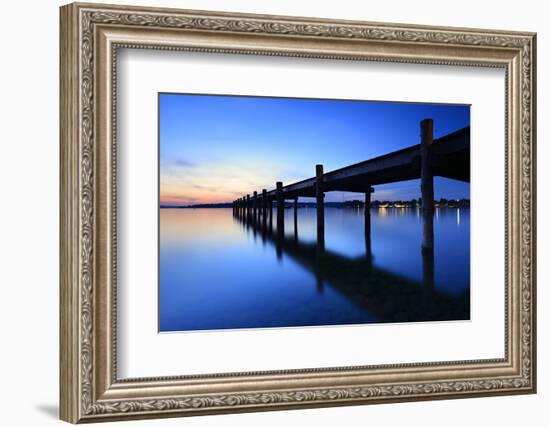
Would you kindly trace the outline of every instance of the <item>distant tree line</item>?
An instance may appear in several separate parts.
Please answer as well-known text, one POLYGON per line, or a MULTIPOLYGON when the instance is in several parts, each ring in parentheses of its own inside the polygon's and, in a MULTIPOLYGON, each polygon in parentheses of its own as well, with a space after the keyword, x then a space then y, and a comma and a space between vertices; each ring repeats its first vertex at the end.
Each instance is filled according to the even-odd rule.
MULTIPOLYGON (((421 207, 421 198, 418 199, 406 200, 381 201, 375 200, 371 202, 371 207, 380 208, 406 207, 408 208, 421 207)), ((470 199, 450 199, 442 198, 435 201, 435 207, 446 207, 452 208, 457 207, 470 207, 470 199)), ((216 204, 177 205, 167 205, 161 204, 159 208, 231 208, 233 203, 218 203, 216 204)), ((338 202, 326 202, 325 207, 348 208, 364 208, 364 201, 360 200, 348 200, 350 201, 338 202)), ((299 202, 297 207, 312 207, 316 206, 316 202, 299 202)), ((285 201, 285 207, 290 207, 294 204, 285 201)), ((273 206, 277 206, 275 202, 273 206)))
MULTIPOLYGON (((407 200, 401 200, 383 201, 375 200, 371 202, 371 207, 379 208, 390 207, 408 207, 412 208, 417 207, 421 207, 422 203, 422 198, 407 200)), ((470 207, 470 199, 450 199, 442 198, 435 201, 435 207, 447 207, 451 208, 458 207, 470 207)), ((340 203, 340 207, 345 208, 364 208, 364 201, 358 200, 351 200, 340 203)))

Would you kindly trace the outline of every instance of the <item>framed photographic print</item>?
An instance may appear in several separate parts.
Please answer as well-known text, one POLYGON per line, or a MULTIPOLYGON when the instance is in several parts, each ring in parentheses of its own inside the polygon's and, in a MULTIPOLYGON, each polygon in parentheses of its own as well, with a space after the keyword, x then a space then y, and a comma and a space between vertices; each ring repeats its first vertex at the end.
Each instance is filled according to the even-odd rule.
POLYGON ((235 96, 163 93, 159 95, 160 197, 159 332, 179 331, 454 320, 470 320, 470 278, 469 251, 470 106, 460 105, 401 103, 320 99, 239 97, 235 96), (281 175, 296 182, 287 185, 277 181, 281 175), (442 198, 434 202, 434 183, 442 198), (441 137, 434 140, 434 119, 441 137), (260 186, 245 196, 247 185, 260 186), (443 234, 434 247, 435 234, 443 234), (437 284, 435 276, 435 258, 438 266, 437 284))
POLYGON ((81 422, 527 393, 536 391, 535 278, 535 33, 433 27, 75 3, 61 8, 61 419, 74 423, 81 422))

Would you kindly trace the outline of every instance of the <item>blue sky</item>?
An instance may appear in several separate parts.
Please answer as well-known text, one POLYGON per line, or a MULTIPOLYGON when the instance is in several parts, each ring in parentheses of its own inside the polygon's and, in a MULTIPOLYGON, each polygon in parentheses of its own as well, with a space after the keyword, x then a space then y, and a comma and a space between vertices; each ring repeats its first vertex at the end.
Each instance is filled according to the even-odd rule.
MULTIPOLYGON (((255 190, 274 189, 276 180, 289 184, 315 175, 315 164, 323 164, 326 172, 419 143, 419 122, 426 117, 434 119, 434 138, 440 137, 470 124, 470 106, 335 100, 325 100, 174 94, 159 94, 161 203, 181 205, 228 202, 255 190)), ((418 180, 375 186, 374 200, 402 200, 420 197, 420 185, 418 180)), ((434 186, 436 198, 469 198, 469 184, 436 177, 434 186)), ((362 197, 353 193, 331 192, 326 195, 326 201, 349 200, 362 197)))

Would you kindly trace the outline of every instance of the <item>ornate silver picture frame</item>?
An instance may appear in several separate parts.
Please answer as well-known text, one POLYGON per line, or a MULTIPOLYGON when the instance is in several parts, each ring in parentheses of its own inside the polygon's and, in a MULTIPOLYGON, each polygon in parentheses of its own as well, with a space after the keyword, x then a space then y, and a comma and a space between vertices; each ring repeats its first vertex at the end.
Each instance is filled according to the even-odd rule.
POLYGON ((60 417, 71 423, 237 412, 530 393, 536 392, 536 217, 535 149, 536 131, 536 36, 532 33, 344 21, 76 3, 61 7, 60 122, 61 147, 60 292, 60 417), (351 366, 143 378, 120 379, 117 374, 117 308, 116 111, 117 51, 124 48, 308 58, 456 66, 493 67, 503 69, 506 75, 502 95, 505 100, 505 173, 504 252, 505 268, 504 358, 420 363, 351 366))

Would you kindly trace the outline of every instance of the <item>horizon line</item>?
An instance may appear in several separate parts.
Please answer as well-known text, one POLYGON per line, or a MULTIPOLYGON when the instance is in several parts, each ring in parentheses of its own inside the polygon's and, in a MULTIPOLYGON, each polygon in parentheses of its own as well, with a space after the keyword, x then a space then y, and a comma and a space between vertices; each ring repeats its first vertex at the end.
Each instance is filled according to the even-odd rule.
MULTIPOLYGON (((159 203, 159 208, 184 208, 203 207, 228 206, 228 207, 232 206, 234 202, 231 201, 227 202, 209 203, 187 204, 173 204, 159 203)), ((372 200, 370 204, 386 204, 407 203, 411 204, 415 202, 419 202, 422 198, 413 198, 406 200, 402 199, 398 200, 372 200)), ((448 198, 442 197, 438 199, 434 199, 434 203, 441 203, 442 201, 449 202, 470 202, 471 198, 448 198)), ((337 204, 339 205, 353 203, 364 203, 364 201, 359 199, 352 199, 350 200, 325 202, 325 205, 333 205, 337 204)), ((307 201, 305 202, 298 202, 298 204, 316 205, 316 201, 307 201)), ((286 200, 284 204, 287 204, 286 200)))

